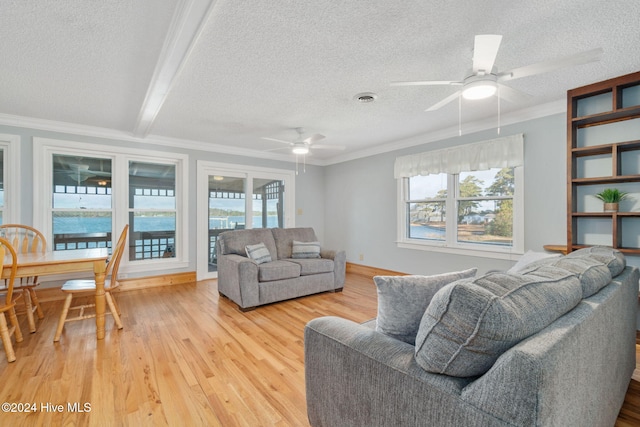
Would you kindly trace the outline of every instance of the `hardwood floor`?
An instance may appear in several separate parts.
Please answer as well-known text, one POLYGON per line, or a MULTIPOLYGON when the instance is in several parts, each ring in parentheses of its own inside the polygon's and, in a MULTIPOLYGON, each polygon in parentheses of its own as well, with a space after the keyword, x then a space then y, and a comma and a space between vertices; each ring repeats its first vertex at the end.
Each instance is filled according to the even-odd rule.
MULTIPOLYGON (((219 297, 215 281, 125 292, 115 295, 122 311, 123 331, 115 330, 111 317, 107 318, 106 338, 102 342, 95 339, 95 323, 92 319, 67 324, 59 344, 52 341, 62 301, 44 303, 45 316, 35 334, 28 334, 25 317, 21 316, 25 340, 15 346, 17 361, 10 364, 0 354, 0 401, 35 405, 35 412, 25 413, 0 412, 0 426, 71 425, 89 425, 162 426, 166 425, 247 426, 307 426, 303 356, 303 328, 308 321, 318 316, 333 315, 361 322, 375 317, 377 304, 376 290, 370 278, 349 273, 343 293, 326 293, 266 306, 243 314, 229 300, 219 297)), ((633 380, 616 426, 640 425, 640 382, 633 380)))

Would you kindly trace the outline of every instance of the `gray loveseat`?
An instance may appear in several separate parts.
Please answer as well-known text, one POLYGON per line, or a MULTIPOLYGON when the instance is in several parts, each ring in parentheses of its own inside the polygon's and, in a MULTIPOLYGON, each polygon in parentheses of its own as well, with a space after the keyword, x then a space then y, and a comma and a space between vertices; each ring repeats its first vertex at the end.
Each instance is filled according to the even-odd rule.
POLYGON ((246 311, 261 305, 326 291, 341 291, 344 285, 346 262, 346 255, 344 251, 327 250, 319 246, 318 240, 312 228, 274 228, 270 229, 257 229, 235 230, 221 233, 216 242, 218 266, 218 292, 235 302, 241 310, 246 311), (252 259, 248 257, 247 248, 255 248, 258 255, 252 259))
POLYGON ((581 426, 613 426, 623 401, 635 364, 636 318, 639 274, 637 268, 627 267, 621 254, 607 248, 590 248, 564 257, 536 262, 517 273, 489 273, 481 277, 462 279, 446 285, 435 292, 420 321, 414 345, 382 332, 375 321, 359 324, 338 317, 325 317, 312 320, 305 328, 305 369, 308 414, 311 426, 434 426, 581 426), (529 327, 534 324, 541 328, 529 335, 529 327))

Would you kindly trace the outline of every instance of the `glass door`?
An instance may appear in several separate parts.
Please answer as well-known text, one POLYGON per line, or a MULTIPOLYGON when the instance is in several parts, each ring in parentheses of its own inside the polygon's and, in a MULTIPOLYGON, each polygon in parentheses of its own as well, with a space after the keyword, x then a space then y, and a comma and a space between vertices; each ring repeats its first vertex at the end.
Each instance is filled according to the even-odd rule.
POLYGON ((225 231, 249 228, 284 228, 293 226, 295 204, 293 199, 295 179, 294 171, 284 171, 223 164, 198 161, 198 187, 197 208, 198 212, 197 243, 198 247, 197 264, 197 280, 217 277, 217 256, 215 248, 218 236, 225 231))
POLYGON ((283 209, 285 184, 283 180, 276 179, 254 178, 252 188, 253 194, 252 209, 252 228, 282 228, 284 221, 284 213, 283 209))
POLYGON ((246 227, 246 199, 245 194, 246 178, 226 175, 212 175, 207 175, 208 191, 208 272, 217 272, 217 258, 215 249, 215 245, 219 234, 227 230, 242 229, 246 227))

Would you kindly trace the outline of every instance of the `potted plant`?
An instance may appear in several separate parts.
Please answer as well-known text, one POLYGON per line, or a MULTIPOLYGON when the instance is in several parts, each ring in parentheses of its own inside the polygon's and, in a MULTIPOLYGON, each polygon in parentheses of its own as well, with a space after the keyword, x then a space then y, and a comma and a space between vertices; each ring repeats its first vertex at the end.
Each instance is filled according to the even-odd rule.
POLYGON ((618 189, 610 189, 608 188, 594 195, 596 197, 604 202, 604 212, 617 212, 619 208, 619 202, 628 198, 628 193, 619 191, 618 189))

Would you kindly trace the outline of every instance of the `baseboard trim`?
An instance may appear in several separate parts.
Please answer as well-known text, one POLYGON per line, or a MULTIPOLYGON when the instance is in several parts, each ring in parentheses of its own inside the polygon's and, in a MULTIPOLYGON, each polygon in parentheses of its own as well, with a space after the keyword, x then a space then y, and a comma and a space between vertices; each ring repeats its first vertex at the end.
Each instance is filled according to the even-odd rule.
POLYGON ((391 276, 408 275, 405 273, 389 270, 374 267, 358 264, 347 262, 346 265, 346 272, 348 273, 355 274, 371 278, 375 276, 391 276))
MULTIPOLYGON (((167 275, 151 276, 136 278, 122 279, 121 282, 120 292, 134 290, 163 286, 178 285, 196 282, 196 272, 186 272, 167 275)), ((52 287, 46 288, 38 287, 37 292, 39 301, 43 302, 63 300, 66 296, 60 291, 60 287, 52 287)))

